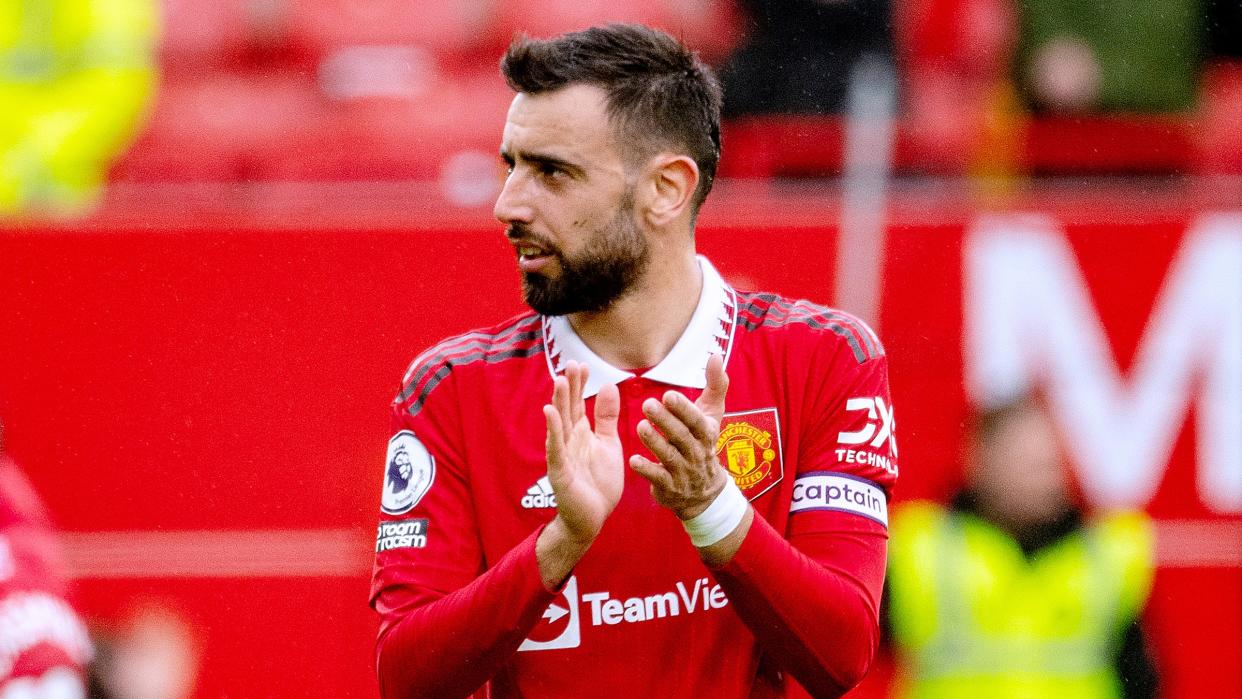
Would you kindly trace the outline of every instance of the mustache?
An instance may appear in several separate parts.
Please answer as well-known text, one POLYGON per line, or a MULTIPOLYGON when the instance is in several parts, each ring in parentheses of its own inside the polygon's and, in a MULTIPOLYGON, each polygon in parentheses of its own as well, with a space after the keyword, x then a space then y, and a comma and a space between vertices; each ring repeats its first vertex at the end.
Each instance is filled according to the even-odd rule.
POLYGON ((519 241, 528 242, 543 249, 551 254, 560 255, 560 250, 553 243, 545 238, 534 233, 526 226, 520 223, 514 223, 507 226, 505 233, 507 239, 514 242, 519 241))

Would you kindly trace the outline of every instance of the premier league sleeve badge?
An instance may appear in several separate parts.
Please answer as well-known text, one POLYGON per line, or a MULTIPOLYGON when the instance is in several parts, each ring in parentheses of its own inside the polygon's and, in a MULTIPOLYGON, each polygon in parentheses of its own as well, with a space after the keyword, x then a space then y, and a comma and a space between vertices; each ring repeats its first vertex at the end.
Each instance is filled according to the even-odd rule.
POLYGON ((434 479, 435 473, 434 457, 410 430, 403 430, 392 437, 388 444, 384 483, 381 501, 381 511, 391 515, 400 515, 412 509, 428 491, 434 479))

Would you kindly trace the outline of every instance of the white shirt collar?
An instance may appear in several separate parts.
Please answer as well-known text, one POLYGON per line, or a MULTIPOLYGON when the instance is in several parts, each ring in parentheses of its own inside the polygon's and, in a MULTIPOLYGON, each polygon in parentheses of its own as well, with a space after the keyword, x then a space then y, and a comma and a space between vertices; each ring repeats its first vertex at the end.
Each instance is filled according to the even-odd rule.
MULTIPOLYGON (((711 355, 722 354, 727 364, 732 344, 737 312, 736 295, 705 257, 699 255, 698 260, 704 278, 698 304, 686 329, 667 356, 641 376, 654 381, 689 388, 704 388, 706 384, 705 368, 711 355)), ((594 396, 603 385, 616 384, 634 377, 635 373, 612 366, 592 351, 573 329, 566 316, 548 317, 544 316, 543 328, 548 366, 553 376, 560 374, 566 361, 574 360, 586 365, 590 371, 584 397, 594 396)))

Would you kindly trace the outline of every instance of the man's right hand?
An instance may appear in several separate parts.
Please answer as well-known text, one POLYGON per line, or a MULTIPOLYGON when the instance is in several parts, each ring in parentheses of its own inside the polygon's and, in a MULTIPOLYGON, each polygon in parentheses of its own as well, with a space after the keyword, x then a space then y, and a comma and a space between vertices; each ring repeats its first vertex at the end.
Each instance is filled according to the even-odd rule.
POLYGON ((595 429, 586 418, 584 392, 589 370, 583 365, 569 361, 562 376, 555 377, 552 403, 543 407, 547 428, 546 450, 549 480, 557 500, 557 515, 541 534, 536 545, 536 553, 543 582, 548 589, 555 589, 564 581, 592 543, 620 499, 625 477, 623 451, 617 429, 620 401, 617 388, 612 385, 603 386, 595 398, 595 429))

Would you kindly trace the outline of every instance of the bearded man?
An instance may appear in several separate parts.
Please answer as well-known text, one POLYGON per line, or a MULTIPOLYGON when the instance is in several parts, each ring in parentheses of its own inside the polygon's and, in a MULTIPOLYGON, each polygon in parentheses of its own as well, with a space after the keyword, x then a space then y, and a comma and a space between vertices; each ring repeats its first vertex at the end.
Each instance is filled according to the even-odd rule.
POLYGON ((888 492, 897 476, 896 448, 884 350, 871 330, 851 316, 812 303, 732 289, 695 249, 693 225, 710 190, 720 153, 720 88, 711 70, 674 38, 643 26, 609 25, 544 40, 516 39, 501 67, 515 93, 499 150, 509 172, 494 209, 514 248, 529 314, 441 342, 414 359, 394 404, 388 463, 403 450, 423 483, 396 508, 383 507, 370 602, 382 618, 376 658, 382 692, 386 697, 677 697, 840 696, 862 678, 875 652, 886 554, 888 492))

